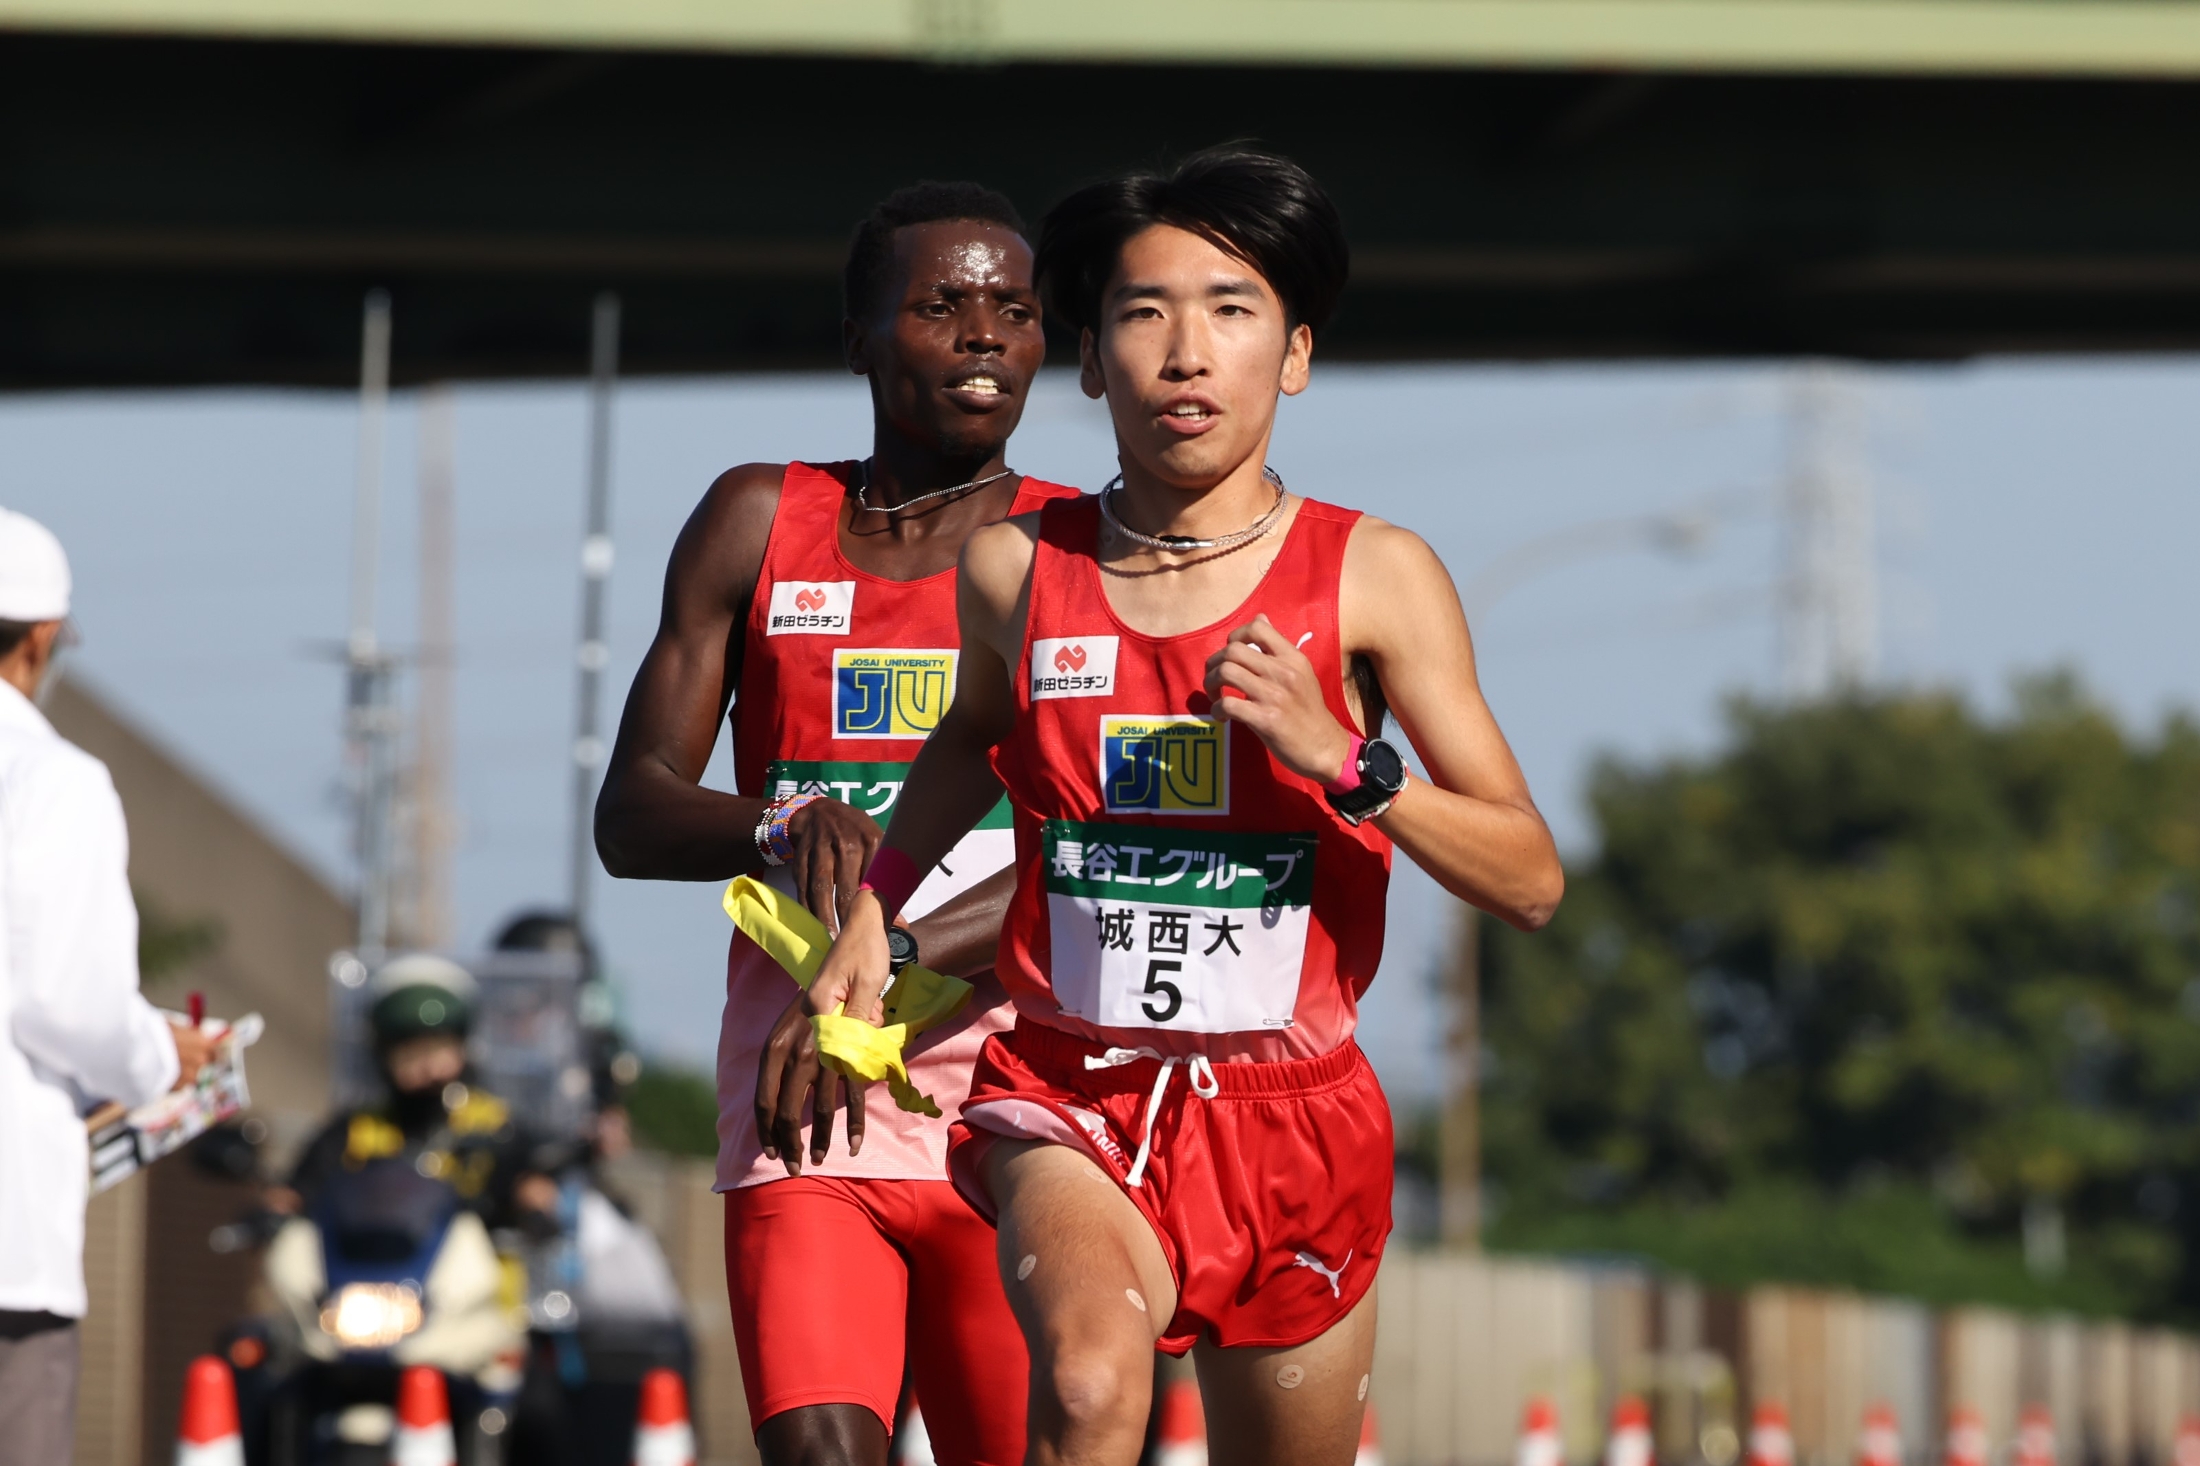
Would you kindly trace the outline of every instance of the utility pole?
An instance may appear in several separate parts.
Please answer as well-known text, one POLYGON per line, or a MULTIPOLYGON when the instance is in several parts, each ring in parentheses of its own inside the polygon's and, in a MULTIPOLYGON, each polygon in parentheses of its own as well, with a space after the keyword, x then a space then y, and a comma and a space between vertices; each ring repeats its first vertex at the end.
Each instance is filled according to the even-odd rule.
POLYGON ((365 298, 362 338, 359 435, 346 663, 347 669, 346 757, 354 809, 354 852, 359 871, 357 957, 370 969, 379 964, 388 950, 391 914, 397 723, 392 698, 394 659, 381 648, 375 629, 384 433, 388 399, 391 334, 391 301, 386 291, 374 290, 365 298))
POLYGON ((454 481, 453 404, 450 388, 436 385, 422 395, 419 432, 420 568, 418 673, 411 772, 407 784, 411 854, 401 930, 410 944, 430 948, 448 947, 453 935, 449 863, 456 827, 450 801, 455 667, 454 481))
POLYGON ((1869 683, 1877 673, 1878 605, 1873 490, 1864 443, 1863 392, 1849 371, 1819 362, 1802 369, 1789 387, 1788 463, 1782 498, 1784 572, 1780 602, 1780 652, 1785 690, 1791 698, 1808 702, 1869 683))
POLYGON ((1446 1247, 1479 1250, 1482 1206, 1479 1107, 1480 1000, 1479 941, 1480 912, 1461 902, 1449 984, 1451 1014, 1446 1046, 1449 1054, 1439 1129, 1438 1219, 1440 1239, 1446 1247))
POLYGON ((609 530, 612 407, 618 361, 620 321, 620 298, 606 291, 594 301, 591 340, 590 428, 585 537, 581 547, 582 615, 576 658, 578 668, 577 729, 573 747, 569 906, 574 921, 586 927, 592 874, 597 863, 592 836, 592 812, 597 772, 606 752, 598 726, 602 673, 608 661, 604 622, 605 585, 613 563, 613 544, 609 530))

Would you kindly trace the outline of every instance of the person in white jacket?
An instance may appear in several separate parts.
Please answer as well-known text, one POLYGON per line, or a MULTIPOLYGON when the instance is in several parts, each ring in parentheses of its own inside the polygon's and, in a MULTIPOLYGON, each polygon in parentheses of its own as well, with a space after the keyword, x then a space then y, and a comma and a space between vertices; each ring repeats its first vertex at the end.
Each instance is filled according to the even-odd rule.
POLYGON ((93 1099, 139 1104, 194 1078, 210 1047, 198 1031, 166 1021, 139 993, 136 913, 127 876, 127 835, 121 806, 105 765, 58 736, 36 704, 68 626, 70 581, 66 557, 52 534, 28 517, 0 508, 0 1465, 61 1463, 71 1459, 80 1320, 87 1310, 82 1255, 89 1161, 82 1113, 93 1099))

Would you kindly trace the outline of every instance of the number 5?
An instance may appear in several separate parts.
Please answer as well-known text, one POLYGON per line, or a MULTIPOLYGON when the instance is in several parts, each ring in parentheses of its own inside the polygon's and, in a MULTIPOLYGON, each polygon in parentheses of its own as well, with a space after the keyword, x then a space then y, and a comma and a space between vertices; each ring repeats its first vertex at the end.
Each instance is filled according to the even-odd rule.
POLYGON ((1176 985, 1160 979, 1161 972, 1178 973, 1182 967, 1182 962, 1151 958, 1143 992, 1152 995, 1166 995, 1165 1005, 1158 1010, 1152 1000, 1142 1004, 1142 1009, 1148 1018, 1157 1023, 1165 1023, 1177 1015, 1182 1005, 1182 993, 1176 985))

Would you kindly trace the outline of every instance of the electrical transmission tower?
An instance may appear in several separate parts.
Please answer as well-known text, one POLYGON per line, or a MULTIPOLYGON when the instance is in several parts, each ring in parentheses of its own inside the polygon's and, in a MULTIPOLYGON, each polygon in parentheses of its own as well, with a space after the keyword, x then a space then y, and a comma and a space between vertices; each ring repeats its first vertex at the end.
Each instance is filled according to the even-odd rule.
POLYGON ((384 427, 387 410, 391 331, 390 299, 378 289, 367 296, 363 316, 358 466, 355 490, 349 628, 346 644, 347 698, 345 723, 347 780, 354 816, 354 853, 360 875, 356 954, 369 969, 384 959, 392 936, 399 725, 393 695, 397 659, 380 644, 376 629, 384 427))
POLYGON ((1780 602, 1780 653, 1785 691, 1793 699, 1814 700, 1869 683, 1877 673, 1878 611, 1873 491, 1865 447, 1865 398, 1853 372, 1827 364, 1814 364, 1799 371, 1790 388, 1788 412, 1788 466, 1782 496, 1784 574, 1780 602))

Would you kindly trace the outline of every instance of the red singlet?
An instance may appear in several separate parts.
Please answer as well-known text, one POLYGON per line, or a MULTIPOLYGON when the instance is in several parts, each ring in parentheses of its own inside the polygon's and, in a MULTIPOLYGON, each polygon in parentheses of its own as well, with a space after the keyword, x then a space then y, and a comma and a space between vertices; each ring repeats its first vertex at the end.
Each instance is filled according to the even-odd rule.
POLYGON ((1087 498, 1041 510, 1023 660, 1017 672, 1018 722, 994 761, 1015 808, 1016 857, 1024 874, 1004 927, 1001 976, 1023 1018, 1112 1043, 1222 1059, 1272 1060, 1326 1055, 1352 1038, 1358 1003, 1380 962, 1391 842, 1372 824, 1348 827, 1327 806, 1319 785, 1281 767, 1249 728, 1208 717, 1205 664, 1232 631, 1262 613, 1313 662, 1330 712, 1349 729, 1336 605, 1345 547, 1359 513, 1302 500, 1277 558, 1247 601, 1219 623, 1174 637, 1149 637, 1122 623, 1106 600, 1097 561, 1098 500, 1087 498))
MULTIPOLYGON (((738 698, 733 712, 736 787, 751 797, 809 791, 835 797, 887 824, 912 760, 951 699, 959 650, 954 570, 913 581, 890 581, 855 568, 841 551, 838 522, 857 466, 789 464, 748 616, 738 698)), ((719 1191, 785 1178, 780 1162, 764 1158, 754 1122, 754 1089, 760 1050, 797 988, 772 959, 736 931, 732 936, 718 1063, 719 1191)), ((844 1177, 936 1180, 944 1175, 947 1122, 901 1111, 880 1092, 868 1107, 863 1153, 851 1159, 838 1124, 825 1162, 805 1172, 844 1177)), ((984 1038, 1012 1020, 997 983, 982 976, 971 1004, 958 1019, 922 1035, 907 1054, 912 1080, 951 1117, 967 1091, 969 1069, 984 1038)), ((912 920, 1010 863, 1014 848, 1005 803, 930 873, 905 910, 912 920)), ((1019 514, 1077 491, 1026 477, 1012 507, 1019 514)), ((792 893, 792 874, 783 867, 762 878, 792 893)))
POLYGON ((1373 825, 1345 826, 1313 783, 1282 768, 1250 729, 1210 717, 1204 666, 1233 630, 1262 613, 1312 661, 1330 712, 1349 728, 1337 610, 1344 552, 1358 513, 1302 500, 1275 560, 1248 600, 1216 624, 1175 637, 1149 637, 1123 624, 1106 601, 1098 560, 1098 501, 1087 499, 1041 509, 1014 732, 996 749, 995 765, 1014 803, 1019 886, 1004 928, 1000 972, 1019 1011, 1018 1027, 985 1043, 953 1141, 950 1170, 967 1198, 990 1216, 982 1155, 998 1137, 1047 1140, 1082 1150, 1115 1179, 1153 1228, 1179 1289, 1159 1347, 1180 1354, 1204 1335, 1227 1347, 1290 1347, 1323 1334, 1366 1296, 1389 1234, 1393 1139, 1387 1103, 1351 1033, 1382 947, 1390 843, 1373 825))
MULTIPOLYGON (((870 1098, 863 1154, 850 1158, 838 1123, 825 1161, 791 1181, 778 1161, 763 1158, 752 1102, 761 1046, 798 990, 777 963, 737 932, 731 940, 719 1055, 719 1190, 727 1191, 726 1238, 730 1302, 752 1425, 791 1408, 838 1402, 870 1407, 891 1429, 907 1345, 926 1418, 945 1458, 1006 1466, 1023 1458, 1025 1351, 993 1266, 991 1235, 952 1195, 944 1178, 947 1121, 904 1113, 879 1091, 870 1098)), ((959 645, 954 571, 900 583, 856 569, 841 551, 839 521, 855 465, 788 465, 748 618, 734 732, 737 788, 749 796, 811 791, 840 799, 886 824, 914 755, 951 700, 959 645)), ((982 975, 966 1012, 911 1045, 910 1076, 952 1116, 969 1089, 971 1067, 986 1036, 1006 1028, 1011 1012, 997 983, 982 975)), ((1013 851, 1005 809, 958 845, 908 903, 913 918, 1009 863, 1013 851)), ((1012 509, 1024 513, 1074 490, 1025 478, 1012 509)), ((791 892, 791 877, 777 870, 765 878, 791 892)))

